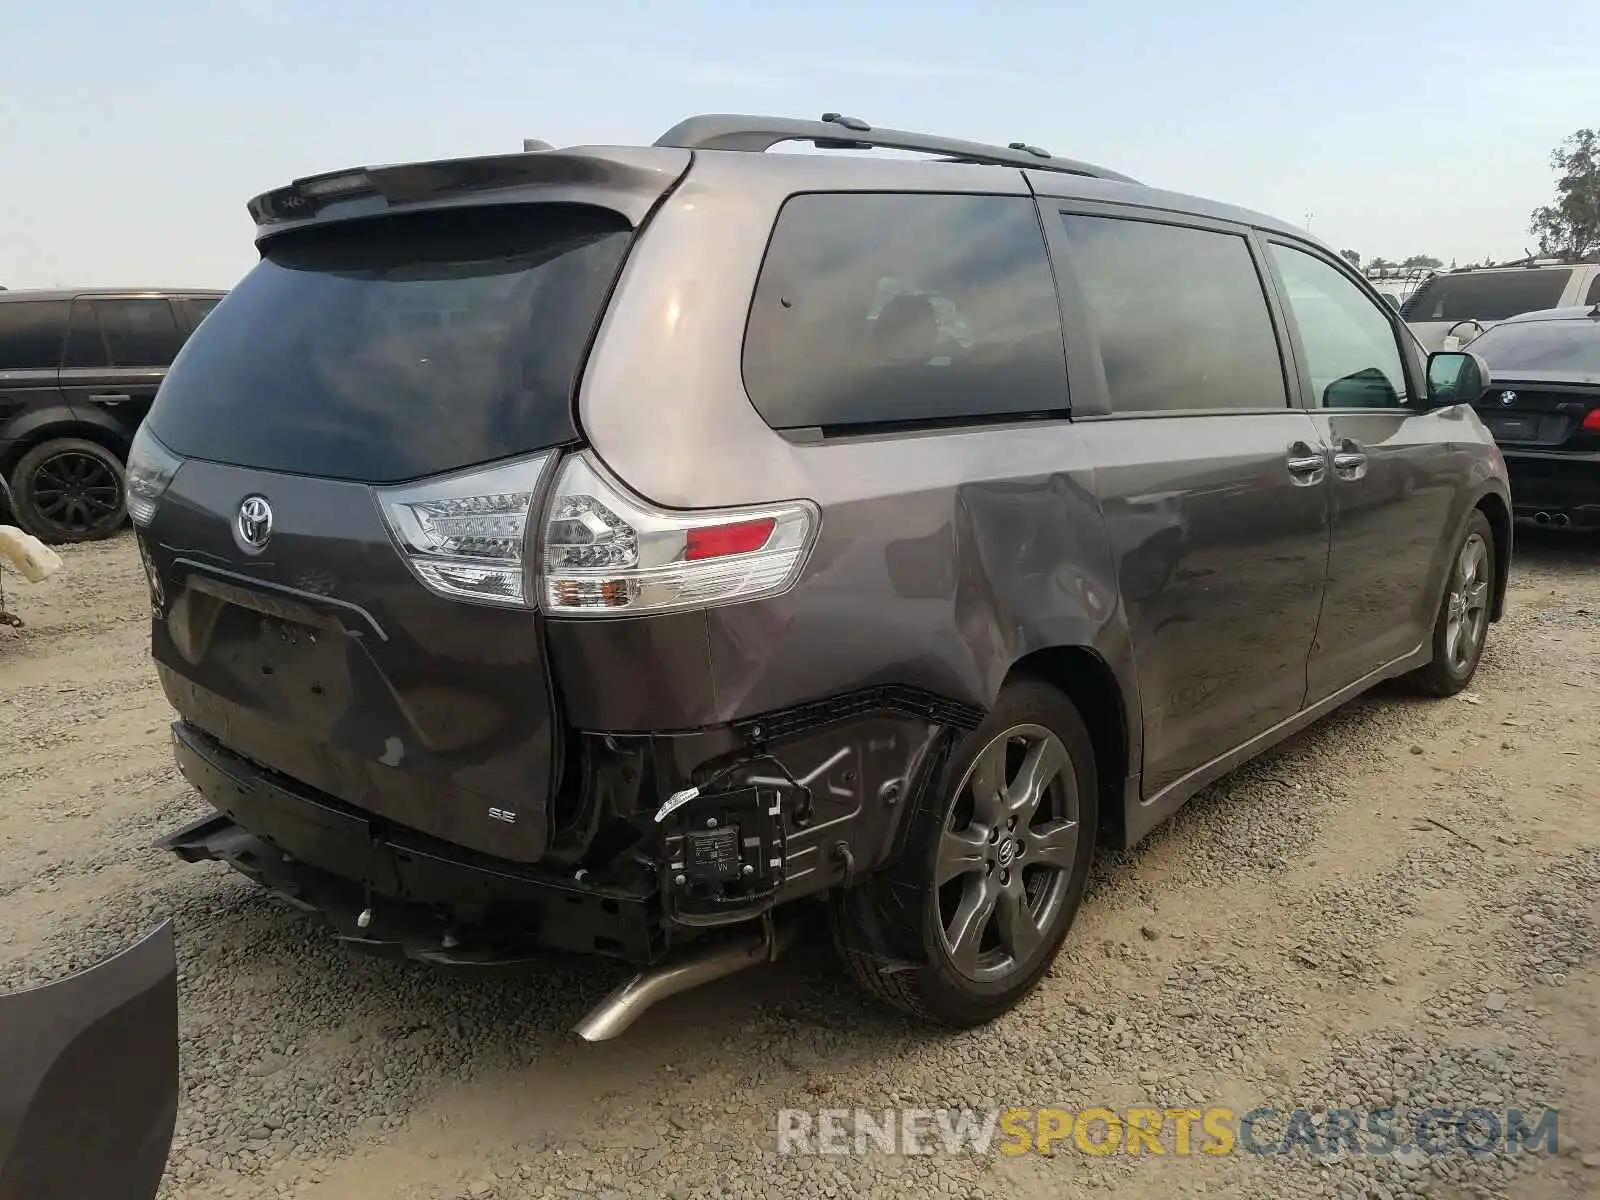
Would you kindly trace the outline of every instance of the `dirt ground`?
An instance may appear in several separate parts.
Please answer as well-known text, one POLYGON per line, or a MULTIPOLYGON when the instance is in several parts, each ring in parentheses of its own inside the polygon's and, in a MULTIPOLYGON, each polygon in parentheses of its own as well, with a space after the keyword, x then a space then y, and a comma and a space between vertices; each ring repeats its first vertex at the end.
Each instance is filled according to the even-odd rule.
POLYGON ((566 1031, 620 977, 615 969, 565 961, 538 973, 476 977, 347 956, 313 925, 216 865, 185 866, 147 848, 161 832, 204 810, 170 765, 167 708, 147 663, 148 602, 130 539, 65 551, 65 570, 42 586, 7 577, 7 595, 29 626, 0 645, 0 988, 54 978, 108 955, 166 916, 175 919, 180 949, 184 1091, 166 1197, 454 1197, 914 1195, 1072 1197, 1111 1189, 1134 1198, 1185 1194, 1559 1198, 1600 1193, 1600 541, 1525 533, 1508 603, 1471 692, 1437 702, 1382 688, 1216 785, 1134 852, 1107 856, 1052 977, 1018 1012, 988 1028, 952 1036, 916 1027, 856 996, 818 938, 781 963, 667 1002, 616 1042, 587 1047, 566 1031), (1300 1157, 1083 1155, 777 1156, 772 1133, 779 1108, 1126 1105, 1416 1106, 1561 1109, 1556 1154, 1337 1162, 1300 1157))

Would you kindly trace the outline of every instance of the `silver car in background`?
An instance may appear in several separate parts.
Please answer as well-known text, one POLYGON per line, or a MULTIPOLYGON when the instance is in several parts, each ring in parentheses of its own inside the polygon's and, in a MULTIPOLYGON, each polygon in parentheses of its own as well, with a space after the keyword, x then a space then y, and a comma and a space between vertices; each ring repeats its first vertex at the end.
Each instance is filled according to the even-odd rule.
POLYGON ((1498 322, 1531 311, 1600 303, 1600 262, 1563 262, 1554 258, 1488 268, 1462 268, 1438 274, 1424 283, 1401 304, 1402 315, 1428 351, 1458 349, 1498 322))

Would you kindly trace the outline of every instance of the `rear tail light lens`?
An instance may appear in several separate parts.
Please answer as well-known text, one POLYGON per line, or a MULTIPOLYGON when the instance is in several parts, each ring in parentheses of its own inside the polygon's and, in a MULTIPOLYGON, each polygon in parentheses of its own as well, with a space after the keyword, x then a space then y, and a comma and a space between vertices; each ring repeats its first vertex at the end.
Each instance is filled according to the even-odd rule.
POLYGON ((691 528, 687 533, 685 557, 692 561, 757 552, 766 546, 778 524, 774 517, 764 517, 755 520, 739 521, 721 526, 691 528))
POLYGON ((550 615, 623 615, 706 607, 772 597, 791 588, 801 573, 821 522, 817 508, 806 500, 741 509, 678 511, 661 509, 633 495, 586 453, 565 460, 548 505, 541 560, 541 606, 550 615))
POLYGON ((151 434, 147 423, 139 425, 125 464, 125 500, 129 515, 135 526, 146 527, 153 518, 157 506, 182 464, 182 460, 170 451, 151 434))
POLYGON ((533 608, 529 549, 532 515, 542 479, 554 456, 547 453, 492 468, 430 480, 419 484, 375 489, 382 511, 410 568, 424 585, 441 596, 499 606, 533 608))
POLYGON ((1582 429, 1589 431, 1600 431, 1600 408, 1590 409, 1582 423, 1582 429))

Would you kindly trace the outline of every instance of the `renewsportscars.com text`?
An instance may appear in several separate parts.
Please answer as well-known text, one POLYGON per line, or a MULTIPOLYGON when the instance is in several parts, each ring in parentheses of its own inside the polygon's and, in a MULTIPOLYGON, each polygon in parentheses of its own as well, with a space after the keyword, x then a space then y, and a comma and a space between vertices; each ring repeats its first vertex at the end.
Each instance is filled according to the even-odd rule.
POLYGON ((862 1155, 873 1153, 923 1155, 943 1153, 976 1155, 1075 1152, 1091 1155, 1236 1155, 1382 1156, 1414 1150, 1430 1156, 1453 1154, 1487 1155, 1503 1151, 1559 1153, 1559 1111, 1477 1106, 1403 1112, 1394 1108, 1313 1110, 1258 1107, 1241 1113, 1231 1108, 1023 1108, 993 1109, 779 1110, 776 1123, 777 1151, 783 1154, 862 1155))

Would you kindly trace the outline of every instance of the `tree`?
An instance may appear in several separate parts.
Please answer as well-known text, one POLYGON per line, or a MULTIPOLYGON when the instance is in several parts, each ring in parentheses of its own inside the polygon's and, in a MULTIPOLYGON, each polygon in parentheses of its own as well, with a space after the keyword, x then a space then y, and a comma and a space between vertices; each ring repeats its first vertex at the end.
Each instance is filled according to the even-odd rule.
POLYGON ((1556 203, 1535 209, 1531 217, 1530 231, 1538 237, 1541 254, 1581 258, 1600 248, 1600 130, 1582 129, 1570 136, 1551 155, 1551 168, 1561 174, 1556 182, 1556 203))
POLYGON ((1443 266, 1442 261, 1429 255, 1414 255, 1404 260, 1400 265, 1405 269, 1418 268, 1430 270, 1435 270, 1443 266))
POLYGON ((1361 257, 1359 253, 1353 250, 1347 249, 1340 251, 1340 256, 1350 263, 1354 268, 1359 269, 1361 265, 1361 257))
POLYGON ((1380 269, 1389 268, 1397 265, 1381 256, 1377 256, 1369 260, 1367 265, 1369 269, 1380 269))

